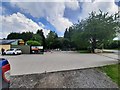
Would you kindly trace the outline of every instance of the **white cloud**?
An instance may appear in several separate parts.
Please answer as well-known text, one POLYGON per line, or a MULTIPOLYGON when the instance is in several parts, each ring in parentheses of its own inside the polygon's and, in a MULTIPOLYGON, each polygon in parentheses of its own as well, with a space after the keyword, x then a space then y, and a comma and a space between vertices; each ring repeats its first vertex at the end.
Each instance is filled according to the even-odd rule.
POLYGON ((75 10, 79 8, 79 4, 78 0, 66 0, 65 4, 66 6, 67 7, 73 9, 71 10, 75 10), (67 3, 67 1, 68 1, 68 2, 67 3))
MULTIPOLYGON (((92 2, 96 1, 97 2, 102 2, 100 1, 105 2, 112 2, 112 0, 2 0, 2 2, 72 2, 76 1, 83 2, 92 2)), ((119 0, 114 0, 117 2, 119 2, 119 0)))
MULTIPOLYGON (((82 2, 91 2, 93 0, 4 0, 1 2, 73 2, 77 1, 82 2)), ((105 0, 107 1, 109 0, 105 0)))
POLYGON ((12 5, 17 5, 22 10, 27 13, 30 13, 33 17, 37 17, 38 18, 43 17, 47 19, 45 20, 47 20, 55 27, 57 31, 63 33, 67 27, 71 26, 72 24, 72 23, 69 19, 64 17, 64 14, 65 8, 69 8, 73 10, 75 10, 79 8, 79 5, 77 0, 72 0, 72 3, 71 0, 67 0, 69 1, 67 3, 66 0, 63 1, 65 2, 41 2, 25 3, 15 2, 13 3, 12 1, 12 5))
POLYGON ((0 15, 4 14, 6 9, 4 7, 3 8, 1 4, 0 7, 0 15))
MULTIPOLYGON (((94 11, 98 12, 99 10, 99 9, 105 12, 110 12, 108 13, 112 14, 118 11, 118 7, 114 4, 114 0, 94 0, 95 1, 93 3, 89 1, 88 3, 87 1, 89 0, 63 0, 59 2, 57 0, 53 0, 50 2, 45 1, 47 0, 41 0, 43 2, 39 2, 40 1, 38 0, 37 0, 38 2, 33 2, 34 3, 28 2, 12 2, 12 5, 17 5, 22 10, 27 13, 30 13, 33 17, 37 17, 38 18, 43 17, 47 19, 45 20, 47 20, 55 27, 57 31, 63 33, 67 27, 71 26, 73 24, 69 19, 64 17, 64 14, 65 8, 70 8, 72 10, 77 10, 79 7, 80 9, 79 2, 80 1, 86 2, 84 3, 82 5, 82 11, 80 15, 80 20, 85 18, 88 17, 89 13, 92 13, 90 12, 94 11)), ((92 0, 90 0, 92 1, 94 1, 92 0)), ((73 14, 74 16, 74 13, 73 14)))
POLYGON ((84 18, 88 17, 89 14, 87 14, 93 11, 99 12, 99 9, 103 11, 104 12, 109 12, 109 14, 115 14, 113 13, 118 12, 118 7, 115 5, 114 0, 109 0, 109 2, 105 2, 105 0, 96 0, 92 3, 93 2, 85 3, 87 2, 83 3, 82 8, 82 12, 80 16, 80 19, 84 19, 84 18))
POLYGON ((2 15, 2 7, 0 5, 0 15, 2 15))
POLYGON ((45 28, 45 25, 40 22, 38 22, 39 26, 42 26, 40 27, 45 28))
POLYGON ((46 19, 51 22, 52 22, 52 24, 59 32, 64 33, 65 29, 66 28, 67 28, 72 25, 72 21, 71 23, 67 18, 60 17, 56 17, 57 19, 58 20, 54 20, 51 18, 46 19))
POLYGON ((0 23, 0 28, 3 28, 0 30, 4 30, 0 33, 1 37, 0 38, 6 37, 10 32, 23 32, 30 31, 35 33, 38 29, 42 29, 44 30, 43 31, 46 36, 48 34, 50 30, 48 30, 44 29, 38 25, 38 24, 30 19, 29 19, 22 14, 18 12, 18 13, 15 14, 15 13, 9 16, 0 16, 0 18, 3 18, 1 19, 0 20, 1 20, 0 23))
MULTIPOLYGON (((38 18, 42 17, 46 18, 46 20, 50 22, 57 30, 59 32, 63 33, 67 27, 71 26, 73 24, 69 19, 64 17, 64 13, 66 8, 68 8, 72 10, 78 10, 76 9, 80 8, 79 3, 79 1, 83 1, 86 2, 82 4, 82 11, 80 15, 80 19, 84 19, 84 18, 88 17, 89 13, 93 11, 94 11, 98 12, 99 10, 100 9, 105 12, 110 12, 108 13, 112 14, 116 12, 118 12, 118 7, 114 4, 114 0, 94 0, 94 1, 93 3, 89 1, 93 1, 93 0, 61 0, 62 1, 54 0, 46 2, 48 1, 46 0, 38 0, 32 1, 34 0, 29 0, 26 2, 25 2, 26 0, 22 2, 18 0, 17 1, 19 2, 11 2, 11 3, 14 7, 18 6, 21 10, 32 15, 33 17, 37 17, 38 18), (30 2, 31 1, 33 2, 30 2)), ((37 28, 41 26, 41 28, 44 28, 44 25, 40 23, 39 24, 39 25, 34 22, 33 26, 35 26, 37 28)), ((19 26, 21 25, 21 27, 30 28, 26 26, 23 25, 26 24, 26 25, 29 23, 21 22, 25 24, 22 25, 23 24, 18 25, 19 26)), ((9 0, 12 1, 14 0, 9 0)), ((25 29, 20 29, 23 30, 25 29)), ((9 21, 8 19, 7 21, 9 21)), ((74 13, 73 14, 74 16, 74 13)), ((31 26, 32 28, 32 25, 31 26)))

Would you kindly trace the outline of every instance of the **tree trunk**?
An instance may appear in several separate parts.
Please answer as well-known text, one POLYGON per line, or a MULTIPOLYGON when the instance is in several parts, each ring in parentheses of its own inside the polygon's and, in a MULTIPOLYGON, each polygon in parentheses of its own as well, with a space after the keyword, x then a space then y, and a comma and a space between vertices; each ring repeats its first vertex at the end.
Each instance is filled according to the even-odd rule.
POLYGON ((96 45, 96 39, 95 38, 91 39, 93 40, 92 45, 92 53, 95 53, 96 45))

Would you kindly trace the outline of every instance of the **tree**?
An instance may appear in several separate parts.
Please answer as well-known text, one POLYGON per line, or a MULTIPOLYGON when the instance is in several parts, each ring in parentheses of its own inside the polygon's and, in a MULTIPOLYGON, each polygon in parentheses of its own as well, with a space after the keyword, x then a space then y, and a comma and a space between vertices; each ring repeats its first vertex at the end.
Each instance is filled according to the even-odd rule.
POLYGON ((71 42, 73 45, 71 46, 78 50, 88 49, 87 48, 89 47, 88 40, 87 41, 86 36, 85 38, 83 34, 84 32, 84 26, 86 22, 85 20, 80 20, 82 21, 77 23, 79 24, 75 24, 72 26, 72 30, 70 31, 72 31, 70 35, 71 41, 71 42))
POLYGON ((51 49, 55 49, 56 47, 56 41, 58 37, 57 33, 56 33, 52 31, 50 31, 47 36, 46 40, 47 46, 47 48, 51 49))
POLYGON ((64 33, 64 38, 69 38, 70 37, 68 29, 66 28, 65 32, 64 33))
POLYGON ((89 43, 85 40, 87 39, 83 37, 83 33, 81 32, 77 32, 79 31, 75 32, 72 36, 72 41, 74 45, 74 49, 75 48, 78 50, 86 50, 87 48, 88 46, 89 48, 89 43))
POLYGON ((116 36, 116 32, 119 32, 120 31, 119 26, 120 26, 117 20, 118 16, 118 14, 112 15, 108 15, 108 13, 103 13, 101 10, 100 13, 96 14, 95 12, 92 12, 86 20, 83 20, 77 24, 73 25, 72 27, 73 31, 72 29, 71 32, 73 34, 69 34, 72 42, 74 42, 76 47, 79 48, 91 47, 92 48, 92 52, 94 53, 94 49, 99 48, 104 44, 110 41, 116 36))
POLYGON ((37 42, 42 43, 42 37, 40 35, 36 34, 34 34, 32 38, 33 41, 39 41, 37 42))
POLYGON ((69 27, 67 30, 67 27, 64 34, 64 38, 65 38, 71 41, 71 37, 74 32, 74 26, 69 27))
POLYGON ((37 30, 36 34, 38 34, 41 38, 42 44, 44 49, 45 47, 46 49, 46 43, 44 34, 42 28, 41 30, 37 30))
POLYGON ((108 13, 103 13, 101 10, 100 13, 96 14, 95 12, 92 12, 89 17, 86 21, 85 25, 84 30, 83 36, 89 41, 90 44, 91 42, 92 50, 93 54, 94 52, 94 50, 98 47, 96 46, 107 42, 112 39, 116 36, 116 27, 118 27, 118 24, 117 24, 115 15, 108 15, 108 13))
POLYGON ((120 41, 118 40, 113 41, 115 40, 113 40, 105 44, 104 48, 111 49, 119 49, 120 43, 120 41))
POLYGON ((90 13, 88 18, 84 19, 86 20, 81 20, 81 21, 77 23, 79 24, 75 24, 71 26, 67 29, 66 29, 64 34, 64 38, 66 38, 71 42, 70 46, 72 43, 74 47, 78 49, 88 49, 86 48, 91 47, 91 50, 94 54, 94 50, 97 48, 101 48, 104 45, 112 40, 113 40, 114 36, 115 38, 116 36, 117 31, 119 34, 120 30, 120 24, 118 18, 119 18, 119 14, 117 13, 113 15, 109 15, 108 13, 103 13, 100 9, 100 12, 99 13, 93 12, 90 13))
POLYGON ((25 42, 29 40, 33 37, 33 33, 32 32, 28 32, 16 33, 17 32, 13 33, 14 32, 10 33, 7 37, 7 39, 23 39, 25 42))
POLYGON ((34 41, 30 40, 26 42, 28 44, 26 45, 35 46, 40 46, 42 44, 37 41, 34 41))
POLYGON ((7 39, 20 39, 21 38, 20 35, 22 34, 13 32, 11 33, 7 36, 7 39))
POLYGON ((33 37, 33 32, 22 32, 20 36, 21 38, 19 39, 23 39, 25 42, 29 40, 33 37))
POLYGON ((67 42, 63 43, 64 45, 65 43, 64 50, 66 47, 66 50, 71 50, 69 49, 75 48, 75 46, 73 41, 73 37, 72 37, 74 33, 75 35, 76 30, 75 25, 72 25, 72 26, 65 30, 64 37, 65 39, 63 40, 67 42))
POLYGON ((63 50, 69 50, 71 48, 71 44, 70 40, 69 40, 65 38, 64 38, 62 43, 63 47, 63 50))

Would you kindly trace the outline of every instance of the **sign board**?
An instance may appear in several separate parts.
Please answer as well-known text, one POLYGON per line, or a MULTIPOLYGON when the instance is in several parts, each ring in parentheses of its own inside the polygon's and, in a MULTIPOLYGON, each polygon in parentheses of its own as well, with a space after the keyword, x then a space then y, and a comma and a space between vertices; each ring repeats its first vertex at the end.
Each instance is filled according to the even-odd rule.
POLYGON ((31 53, 36 54, 43 53, 44 52, 43 47, 44 46, 31 46, 31 53))
POLYGON ((43 46, 31 46, 32 51, 33 49, 40 50, 38 49, 43 49, 43 46))

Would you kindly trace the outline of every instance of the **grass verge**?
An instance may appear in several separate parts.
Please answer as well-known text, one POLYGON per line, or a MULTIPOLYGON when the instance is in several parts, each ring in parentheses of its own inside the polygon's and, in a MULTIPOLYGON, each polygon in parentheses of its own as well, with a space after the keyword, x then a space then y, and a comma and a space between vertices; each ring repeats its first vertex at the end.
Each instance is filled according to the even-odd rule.
POLYGON ((109 65, 97 68, 99 69, 103 72, 107 74, 105 75, 107 75, 111 78, 113 82, 117 83, 120 88, 120 64, 115 64, 113 65, 109 65))
POLYGON ((82 53, 90 53, 90 51, 86 50, 80 50, 77 52, 82 53))

